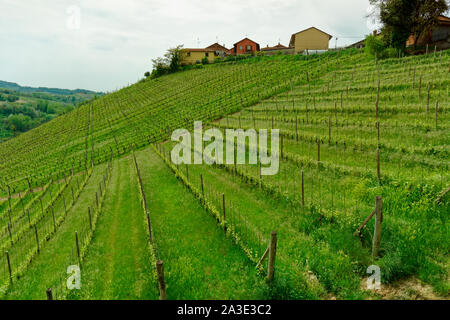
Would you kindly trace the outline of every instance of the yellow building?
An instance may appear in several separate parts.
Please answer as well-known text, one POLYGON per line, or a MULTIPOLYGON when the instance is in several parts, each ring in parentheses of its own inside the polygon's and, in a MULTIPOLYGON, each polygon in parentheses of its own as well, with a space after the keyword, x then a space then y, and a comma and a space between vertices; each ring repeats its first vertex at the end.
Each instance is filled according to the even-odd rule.
POLYGON ((295 53, 300 53, 306 50, 329 50, 329 41, 331 40, 332 36, 314 27, 312 27, 294 34, 291 37, 290 43, 290 47, 292 47, 295 49, 295 53))
POLYGON ((201 63, 204 58, 207 58, 209 63, 213 63, 215 58, 215 50, 211 49, 201 49, 185 48, 187 49, 183 49, 179 52, 181 53, 180 59, 181 65, 185 65, 201 63))

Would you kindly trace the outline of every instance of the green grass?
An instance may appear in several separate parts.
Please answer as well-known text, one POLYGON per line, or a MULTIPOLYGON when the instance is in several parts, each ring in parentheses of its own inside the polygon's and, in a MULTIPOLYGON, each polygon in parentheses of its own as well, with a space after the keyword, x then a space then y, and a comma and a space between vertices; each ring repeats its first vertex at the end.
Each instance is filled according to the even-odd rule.
MULTIPOLYGON (((15 271, 13 284, 7 291, 7 299, 45 299, 45 289, 51 286, 57 297, 71 299, 158 299, 154 257, 164 260, 168 299, 347 299, 384 298, 363 288, 367 266, 374 264, 380 266, 383 285, 390 286, 401 280, 417 278, 432 288, 439 297, 448 298, 449 197, 435 201, 449 187, 450 125, 450 85, 448 69, 450 51, 443 51, 442 58, 431 55, 379 61, 378 66, 365 55, 351 50, 317 57, 281 56, 251 59, 235 63, 221 64, 144 81, 98 99, 38 128, 0 145, 0 198, 7 198, 9 185, 12 193, 12 229, 17 238, 11 243, 8 232, 8 199, 0 201, 0 245, 11 252, 14 264, 27 261, 22 255, 35 248, 33 234, 16 193, 28 190, 28 179, 33 187, 49 186, 48 190, 27 194, 21 202, 30 207, 32 219, 39 219, 39 235, 48 235, 49 240, 41 239, 43 246, 26 270, 15 271), (148 146, 153 143, 167 154, 175 143, 167 141, 174 128, 192 129, 193 120, 202 120, 206 127, 259 129, 280 128, 283 139, 283 154, 278 175, 260 178, 258 165, 218 166, 202 165, 176 168, 148 146), (375 196, 382 196, 384 215, 380 255, 375 260, 371 256, 373 221, 369 222, 359 238, 352 234, 373 209, 375 196), (71 198, 71 187, 78 187, 75 179, 66 187, 62 179, 93 165, 94 173, 64 220, 62 213, 63 204, 57 192, 71 198), (83 247, 82 290, 68 293, 64 290, 67 265, 76 263, 74 232, 79 231, 83 247), (265 250, 272 230, 278 232, 278 247, 274 282, 269 286, 264 279, 266 264, 258 271, 254 266, 265 250), (95 210, 93 232, 89 227, 87 207, 94 208, 95 194, 104 176, 109 157, 114 157, 112 174, 99 210, 95 210), (149 246, 147 223, 131 150, 135 150, 152 223, 154 246, 149 246), (38 196, 42 196, 44 207, 53 205, 60 224, 54 233, 51 214, 41 212, 38 196), (378 73, 381 84, 377 119, 375 112, 378 73), (301 198, 301 170, 304 174, 305 208, 301 198), (379 146, 381 177, 377 177, 376 160, 379 146), (226 219, 222 215, 222 193, 226 200, 226 219), (204 181, 204 196, 200 186, 200 173, 204 181), (380 129, 380 141, 375 126, 378 120, 380 129), (427 97, 428 84, 430 88, 430 102, 427 97)), ((8 279, 5 257, 0 255, 0 277, 4 284, 8 279)), ((406 292, 414 292, 415 288, 405 287, 406 292)))
POLYGON ((147 239, 143 212, 139 202, 139 193, 134 170, 134 165, 129 156, 115 162, 112 175, 112 179, 98 223, 92 243, 83 262, 82 279, 82 286, 81 291, 72 293, 70 298, 85 299, 156 299, 158 295, 153 271, 154 267, 147 245, 147 239))
POLYGON ((142 173, 142 177, 147 196, 154 234, 154 238, 160 257, 164 262, 168 299, 263 299, 268 298, 267 292, 268 288, 262 277, 258 276, 254 267, 239 248, 233 244, 217 226, 215 221, 200 205, 197 201, 170 172, 160 158, 152 150, 146 150, 136 154, 142 173))
POLYGON ((56 291, 56 285, 60 285, 67 277, 66 271, 68 266, 77 264, 75 237, 75 233, 87 228, 86 224, 87 208, 95 197, 98 185, 102 178, 103 171, 105 166, 101 165, 96 168, 86 186, 81 193, 78 200, 68 213, 66 219, 60 227, 54 237, 49 240, 41 250, 40 254, 35 257, 26 271, 19 279, 15 281, 7 293, 6 299, 46 299, 46 288, 54 288, 55 296, 60 293, 56 291))

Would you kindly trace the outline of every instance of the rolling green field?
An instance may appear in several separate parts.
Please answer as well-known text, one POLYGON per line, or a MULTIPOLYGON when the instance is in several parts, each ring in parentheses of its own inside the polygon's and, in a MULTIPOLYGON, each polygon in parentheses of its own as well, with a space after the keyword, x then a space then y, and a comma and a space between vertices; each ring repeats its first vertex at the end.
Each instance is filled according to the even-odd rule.
MULTIPOLYGON (((376 61, 358 50, 347 50, 320 55, 259 57, 230 63, 224 63, 143 81, 95 100, 0 145, 0 297, 4 299, 45 299, 49 287, 55 299, 159 299, 157 261, 163 261, 167 299, 449 299, 449 253, 450 50, 422 56, 376 61), (280 155, 280 170, 276 176, 260 176, 261 164, 174 165, 169 158, 174 144, 170 138, 175 128, 193 129, 194 121, 203 121, 204 129, 279 129, 282 140, 280 155), (382 197, 383 218, 379 252, 373 257, 372 246, 375 219, 371 219, 358 235, 355 231, 374 209, 376 196, 382 197), (267 261, 258 263, 265 252, 273 231, 278 232, 274 280, 266 281, 267 261), (67 290, 67 267, 77 264, 81 269, 81 290, 67 290), (381 271, 382 290, 367 290, 367 267, 377 265, 381 271)), ((257 146, 250 141, 245 141, 245 149, 257 146)))
POLYGON ((103 94, 81 89, 74 90, 51 88, 41 87, 37 88, 29 87, 24 87, 17 84, 0 80, 0 143, 49 121, 57 117, 62 114, 67 113, 73 110, 80 104, 103 94))

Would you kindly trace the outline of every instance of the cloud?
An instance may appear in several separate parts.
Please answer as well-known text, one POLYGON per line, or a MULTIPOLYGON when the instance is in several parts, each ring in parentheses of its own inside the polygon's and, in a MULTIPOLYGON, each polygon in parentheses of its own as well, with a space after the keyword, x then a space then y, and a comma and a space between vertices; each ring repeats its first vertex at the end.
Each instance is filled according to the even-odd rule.
MULTIPOLYGON (((291 34, 314 25, 339 38, 338 46, 358 41, 371 31, 367 27, 367 13, 368 1, 352 0, 332 1, 304 0, 300 1, 288 0, 230 0, 226 1, 212 0, 95 0, 0 0, 0 79, 12 81, 25 85, 91 89, 98 90, 112 90, 136 81, 151 68, 151 59, 162 55, 168 47, 183 44, 187 47, 206 46, 217 41, 229 47, 246 35, 263 45, 274 45, 279 41, 287 45, 291 34), (66 10, 71 6, 80 7, 80 29, 67 28, 67 21, 72 17, 66 10)), ((329 46, 335 46, 333 40, 329 46)))

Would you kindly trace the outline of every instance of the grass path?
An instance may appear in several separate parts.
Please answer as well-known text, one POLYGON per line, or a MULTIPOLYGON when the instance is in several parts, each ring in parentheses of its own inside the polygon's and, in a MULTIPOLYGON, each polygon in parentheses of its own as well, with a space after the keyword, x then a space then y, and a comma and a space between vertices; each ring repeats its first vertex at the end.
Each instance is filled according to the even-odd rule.
POLYGON ((216 225, 215 221, 200 205, 193 195, 185 189, 181 182, 177 180, 159 157, 150 148, 137 153, 137 159, 141 170, 144 186, 147 196, 154 234, 154 238, 160 253, 160 257, 164 262, 167 291, 169 299, 263 299, 271 297, 262 277, 257 274, 254 266, 248 260, 240 249, 232 243, 216 225))
POLYGON ((64 275, 69 263, 72 259, 75 242, 74 232, 85 227, 81 225, 86 221, 80 218, 82 214, 86 214, 86 210, 95 197, 91 196, 97 191, 98 185, 102 178, 106 165, 101 165, 96 167, 91 177, 72 208, 70 210, 64 222, 59 228, 57 232, 41 250, 40 254, 34 258, 31 264, 22 277, 13 284, 5 298, 17 300, 18 299, 33 300, 46 298, 46 289, 60 283, 60 277, 64 275))
POLYGON ((152 277, 152 271, 153 265, 150 258, 144 221, 144 214, 140 204, 139 193, 134 165, 130 156, 117 161, 114 167, 110 188, 111 192, 107 194, 94 238, 85 260, 83 268, 84 277, 82 281, 82 288, 76 297, 83 299, 158 299, 156 284, 152 277))

